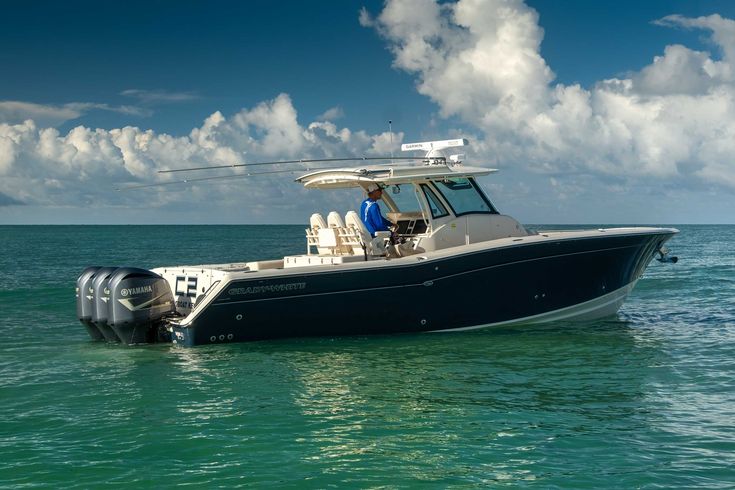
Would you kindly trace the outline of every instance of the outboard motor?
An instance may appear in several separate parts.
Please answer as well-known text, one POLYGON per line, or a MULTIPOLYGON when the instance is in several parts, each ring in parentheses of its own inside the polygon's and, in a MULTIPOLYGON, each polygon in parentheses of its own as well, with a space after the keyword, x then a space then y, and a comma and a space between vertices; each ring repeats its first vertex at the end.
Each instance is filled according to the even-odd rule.
POLYGON ((76 284, 76 297, 77 317, 86 329, 93 341, 101 341, 105 339, 102 333, 92 320, 92 316, 94 293, 94 289, 92 283, 96 272, 102 267, 96 266, 92 266, 84 269, 82 273, 78 278, 76 284))
POLYGON ((166 333, 160 331, 161 320, 164 316, 175 313, 175 303, 173 294, 167 280, 152 271, 144 269, 125 267, 116 270, 109 279, 110 299, 110 324, 123 343, 129 344, 150 343, 165 339, 166 333))
POLYGON ((97 271, 92 282, 92 287, 94 291, 93 307, 92 312, 92 320, 99 329, 104 337, 109 342, 119 342, 120 340, 108 323, 109 315, 109 311, 110 291, 108 287, 109 280, 113 272, 118 269, 114 267, 103 267, 97 271))

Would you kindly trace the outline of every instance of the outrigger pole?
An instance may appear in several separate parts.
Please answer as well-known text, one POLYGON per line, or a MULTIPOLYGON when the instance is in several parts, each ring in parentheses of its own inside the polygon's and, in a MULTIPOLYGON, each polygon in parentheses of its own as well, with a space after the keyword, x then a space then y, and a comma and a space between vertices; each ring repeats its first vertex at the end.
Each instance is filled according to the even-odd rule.
POLYGON ((421 160, 420 158, 414 157, 345 157, 341 158, 306 159, 247 163, 212 166, 195 167, 176 169, 159 170, 158 173, 167 173, 216 169, 255 166, 283 164, 304 163, 332 162, 357 161, 396 160, 394 159, 409 160, 421 160))
MULTIPOLYGON (((333 166, 326 166, 308 167, 300 168, 276 170, 256 172, 250 172, 239 174, 233 174, 194 178, 190 178, 181 180, 119 187, 114 190, 119 191, 124 191, 161 186, 183 184, 198 182, 237 178, 244 178, 272 174, 301 172, 309 172, 317 170, 325 170, 337 168, 333 166)), ((207 167, 188 169, 166 170, 159 171, 159 173, 165 173, 192 170, 202 170, 212 168, 229 168, 233 166, 229 165, 227 166, 207 167)), ((236 165, 239 167, 254 165, 268 164, 268 162, 258 163, 251 164, 244 164, 236 165)), ((383 164, 377 164, 373 166, 391 166, 390 162, 383 164)), ((382 158, 366 158, 366 160, 386 160, 382 158)), ((419 160, 418 158, 401 158, 404 160, 419 160)), ((325 161, 340 161, 345 159, 328 159, 325 161)), ((296 163, 294 162, 285 162, 269 162, 272 163, 296 163)), ((311 161, 318 162, 323 160, 316 159, 311 161)), ((303 160, 304 163, 310 160, 303 160)))
MULTIPOLYGON (((351 157, 308 159, 288 160, 220 165, 159 170, 158 174, 194 171, 249 167, 284 164, 332 163, 354 161, 387 161, 391 163, 376 164, 380 166, 392 165, 395 160, 412 161, 418 161, 427 163, 439 161, 446 162, 446 158, 442 155, 434 155, 433 153, 446 148, 465 145, 469 143, 464 139, 436 141, 407 144, 402 145, 401 151, 423 150, 428 152, 424 158, 418 157, 394 157, 391 145, 391 157, 351 157)), ((117 191, 122 191, 161 186, 197 182, 272 174, 324 170, 335 168, 328 166, 319 167, 287 169, 248 173, 185 179, 181 180, 129 186, 116 188, 117 191)), ((453 155, 450 159, 454 162, 459 162, 458 155, 453 155)), ((392 121, 389 120, 391 141, 392 144, 392 121)))

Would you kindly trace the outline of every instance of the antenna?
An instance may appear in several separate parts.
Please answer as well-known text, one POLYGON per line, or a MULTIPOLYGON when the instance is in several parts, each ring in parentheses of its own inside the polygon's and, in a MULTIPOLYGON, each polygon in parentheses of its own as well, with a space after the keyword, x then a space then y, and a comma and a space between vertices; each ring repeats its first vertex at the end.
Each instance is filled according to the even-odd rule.
POLYGON ((390 144, 390 149, 391 163, 393 163, 393 143, 392 124, 392 120, 388 120, 389 124, 390 144))
POLYGON ((470 145, 468 139, 455 139, 453 140, 446 140, 422 142, 403 144, 401 148, 404 151, 421 150, 429 152, 433 150, 442 150, 447 148, 470 145))
MULTIPOLYGON (((448 148, 459 147, 469 145, 469 141, 463 138, 462 139, 446 140, 420 142, 414 143, 402 144, 401 149, 403 152, 418 150, 426 151, 425 160, 425 165, 438 164, 446 164, 447 159, 443 151, 448 148)), ((465 155, 458 154, 450 157, 450 161, 457 165, 465 155)))

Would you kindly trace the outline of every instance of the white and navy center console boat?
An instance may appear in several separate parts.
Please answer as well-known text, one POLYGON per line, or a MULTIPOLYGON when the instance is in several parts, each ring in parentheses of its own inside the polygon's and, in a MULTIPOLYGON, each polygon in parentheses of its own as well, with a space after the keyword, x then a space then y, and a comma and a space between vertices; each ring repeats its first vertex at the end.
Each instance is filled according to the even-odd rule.
POLYGON ((677 229, 639 227, 530 232, 515 219, 499 213, 475 180, 496 170, 463 166, 460 155, 445 156, 444 151, 468 143, 462 139, 402 145, 403 151, 422 150, 427 152, 420 164, 395 163, 315 170, 296 179, 306 187, 326 190, 352 188, 361 193, 372 183, 383 187, 383 209, 396 230, 371 236, 355 211, 312 214, 306 233, 306 253, 272 260, 213 265, 175 266, 152 269, 87 267, 77 281, 77 314, 93 339, 131 344, 167 341, 188 346, 291 337, 353 335, 462 330, 520 323, 593 319, 615 314, 650 262, 677 229))

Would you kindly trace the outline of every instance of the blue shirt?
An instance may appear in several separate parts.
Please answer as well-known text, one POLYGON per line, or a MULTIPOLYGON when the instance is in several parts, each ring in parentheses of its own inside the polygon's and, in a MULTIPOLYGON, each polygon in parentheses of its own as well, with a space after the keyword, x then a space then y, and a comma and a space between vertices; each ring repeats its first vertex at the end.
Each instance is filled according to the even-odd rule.
POLYGON ((375 200, 368 198, 362 202, 360 210, 360 216, 367 229, 373 238, 377 231, 389 231, 389 228, 393 223, 383 217, 378 204, 375 200))

